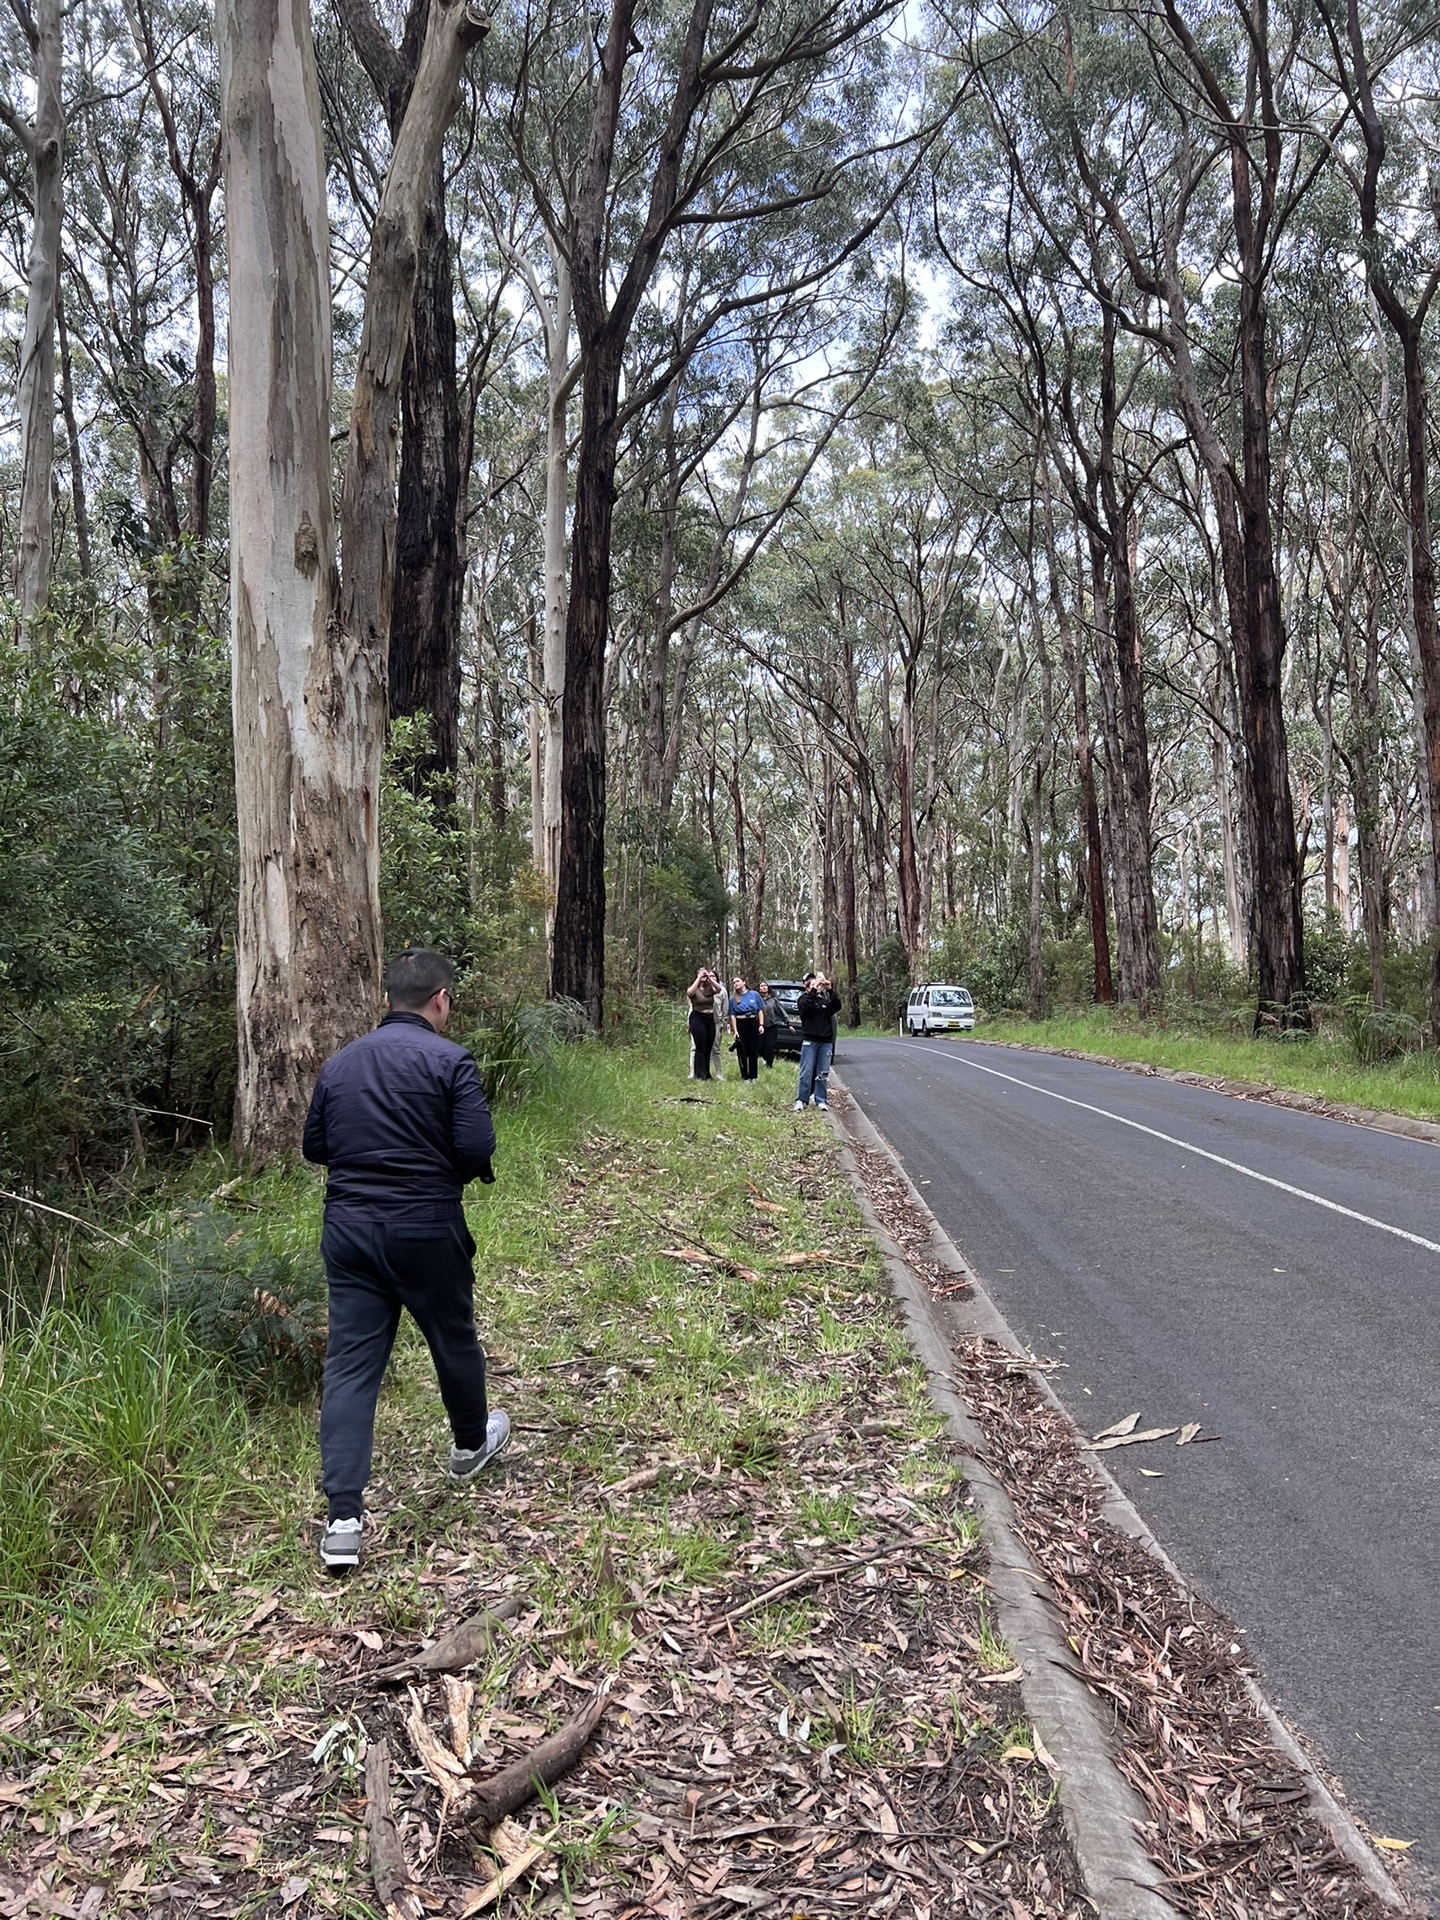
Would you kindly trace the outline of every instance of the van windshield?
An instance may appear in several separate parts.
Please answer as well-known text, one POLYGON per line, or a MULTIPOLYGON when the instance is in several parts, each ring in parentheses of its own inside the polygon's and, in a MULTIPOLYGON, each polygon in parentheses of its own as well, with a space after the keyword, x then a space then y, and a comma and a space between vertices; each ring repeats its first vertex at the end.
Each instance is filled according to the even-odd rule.
POLYGON ((930 998, 932 1006, 957 1006, 970 1004, 970 997, 965 991, 950 988, 932 990, 930 998))

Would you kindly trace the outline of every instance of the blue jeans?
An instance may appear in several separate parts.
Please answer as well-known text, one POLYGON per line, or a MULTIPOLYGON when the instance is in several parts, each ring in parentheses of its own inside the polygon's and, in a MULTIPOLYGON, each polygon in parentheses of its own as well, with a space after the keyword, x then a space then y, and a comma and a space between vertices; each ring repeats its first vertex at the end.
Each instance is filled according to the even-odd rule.
POLYGON ((834 1049, 834 1042, 805 1039, 802 1044, 797 1095, 797 1101, 803 1106, 811 1099, 812 1093, 817 1105, 826 1105, 828 1101, 828 1080, 834 1049))

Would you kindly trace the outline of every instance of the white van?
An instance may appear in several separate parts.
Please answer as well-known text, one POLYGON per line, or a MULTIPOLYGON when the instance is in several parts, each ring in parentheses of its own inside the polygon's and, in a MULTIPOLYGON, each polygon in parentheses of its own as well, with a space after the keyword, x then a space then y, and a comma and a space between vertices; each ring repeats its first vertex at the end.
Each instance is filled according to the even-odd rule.
POLYGON ((975 1022, 974 1004, 970 994, 965 988, 946 985, 929 985, 916 988, 910 994, 903 1025, 903 1031, 927 1037, 936 1032, 973 1030, 975 1022))

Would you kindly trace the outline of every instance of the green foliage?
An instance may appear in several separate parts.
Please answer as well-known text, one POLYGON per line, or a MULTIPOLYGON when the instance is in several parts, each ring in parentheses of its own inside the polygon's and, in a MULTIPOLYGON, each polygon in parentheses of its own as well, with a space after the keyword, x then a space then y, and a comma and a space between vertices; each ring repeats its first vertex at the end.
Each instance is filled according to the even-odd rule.
POLYGON ((980 1010, 1017 1009, 1027 1004, 1029 939, 1027 925, 1016 916, 993 926, 955 921, 947 928, 931 968, 932 977, 967 987, 980 1010))
POLYGON ((140 783, 133 744, 98 717, 73 711, 56 695, 50 675, 26 671, 23 656, 9 655, 0 667, 0 991, 11 1003, 27 1009, 72 995, 109 994, 139 973, 159 974, 183 956, 190 930, 175 881, 162 867, 151 837, 135 819, 128 799, 140 783))
POLYGON ((904 945, 898 933, 892 933, 885 939, 872 957, 861 964, 857 975, 862 1002, 881 1025, 897 1024, 905 1009, 911 985, 908 959, 904 945))
POLYGON ((617 837, 618 866, 610 877, 612 945, 617 951, 608 971, 612 980, 628 978, 641 993, 652 987, 673 995, 689 984, 700 961, 714 956, 731 902, 709 846, 697 836, 682 832, 667 832, 656 847, 641 821, 633 816, 620 822, 617 837))
POLYGON ((184 1230, 160 1248, 147 1298, 159 1318, 169 1314, 181 1321, 194 1347, 223 1367, 252 1399, 301 1400, 319 1387, 325 1354, 327 1289, 323 1265, 313 1245, 300 1250, 276 1245, 209 1205, 192 1213, 184 1230))
POLYGON ((463 1037, 475 1055, 487 1099, 492 1108, 516 1104, 554 1074, 557 1046, 581 1041, 590 1034, 587 1012, 579 1002, 562 997, 550 1001, 518 1002, 493 1014, 463 1037))
POLYGON ((1337 1005, 1368 983, 1368 967, 1363 939, 1346 932, 1338 912, 1330 911, 1306 920, 1304 932, 1305 973, 1308 990, 1312 1001, 1337 1005))
POLYGON ((469 957, 475 936, 467 882, 468 838, 457 809, 432 780, 413 786, 408 770, 425 748, 428 727, 424 718, 406 717, 392 721, 382 774, 380 896, 387 945, 392 952, 413 945, 435 948, 462 966, 469 957))
POLYGON ((90 625, 51 629, 44 650, 0 656, 0 1170, 12 1181, 48 1184, 67 1163, 99 1163, 144 1152, 152 1118, 173 1138, 176 1112, 223 1124, 233 1089, 234 1011, 227 933, 233 889, 233 816, 224 650, 195 618, 160 628, 147 655, 100 642, 90 625))
POLYGON ((539 991, 544 972, 543 891, 529 887, 521 850, 511 831, 498 832, 488 820, 468 821, 441 783, 430 776, 416 783, 412 768, 425 751, 429 725, 426 716, 409 716, 392 722, 382 775, 380 897, 387 950, 393 954, 408 945, 426 945, 444 953, 489 996, 539 991))
POLYGON ((1410 1014, 1400 1010, 1376 1009, 1368 998, 1354 997, 1345 1004, 1342 1014, 1343 1031, 1357 1061, 1363 1065, 1373 1066, 1398 1059, 1407 1054, 1421 1052, 1426 1042, 1425 1028, 1410 1014))
POLYGON ((121 1289, 87 1306, 51 1296, 31 1309, 10 1298, 7 1335, 0 1349, 0 1565, 0 1648, 22 1662, 36 1657, 43 1637, 49 1684, 56 1684, 109 1616, 110 1643, 94 1651, 107 1665, 121 1655, 116 1610, 135 1628, 135 1613, 150 1598, 145 1577, 203 1555, 244 1440, 245 1415, 212 1368, 198 1356, 178 1321, 161 1318, 121 1289), (89 1617, 85 1635, 59 1636, 55 1628, 73 1612, 89 1617))

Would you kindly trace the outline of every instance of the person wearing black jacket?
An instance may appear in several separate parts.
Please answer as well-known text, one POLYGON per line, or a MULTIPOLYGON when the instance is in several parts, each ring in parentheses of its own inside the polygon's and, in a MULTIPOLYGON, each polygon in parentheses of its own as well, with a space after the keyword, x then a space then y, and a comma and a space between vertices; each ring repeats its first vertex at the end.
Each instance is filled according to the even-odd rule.
POLYGON ((404 1308, 417 1322, 429 1346, 453 1436, 449 1472, 466 1480, 495 1458, 510 1441, 509 1417, 488 1407, 485 1357, 476 1332, 473 1305, 473 1242, 464 1219, 463 1188, 471 1180, 493 1181, 494 1128, 472 1054, 441 1036, 450 1014, 453 966, 439 953, 410 948, 391 963, 385 975, 387 1012, 376 1029, 332 1055, 318 1077, 304 1127, 304 1157, 328 1168, 321 1249, 328 1275, 329 1327, 320 1424, 321 1457, 329 1515, 319 1554, 325 1567, 339 1571, 358 1564, 378 1393, 404 1308))
POLYGON ((835 1017, 841 1006, 840 998, 828 977, 822 974, 807 974, 798 1001, 802 1038, 799 1077, 794 1112, 804 1112, 812 1096, 819 1111, 828 1111, 828 1078, 833 1056, 836 1033, 835 1017))

